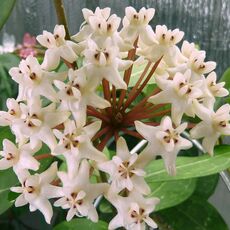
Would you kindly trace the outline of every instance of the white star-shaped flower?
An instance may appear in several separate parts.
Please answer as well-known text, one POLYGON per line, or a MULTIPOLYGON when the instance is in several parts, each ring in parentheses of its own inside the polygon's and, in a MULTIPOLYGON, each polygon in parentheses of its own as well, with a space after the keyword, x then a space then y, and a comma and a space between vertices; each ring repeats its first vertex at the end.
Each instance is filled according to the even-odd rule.
MULTIPOLYGON (((92 17, 98 21, 101 21, 106 22, 110 14, 111 9, 107 7, 108 8, 100 9, 98 6, 95 11, 95 12, 85 8, 82 9, 83 16, 85 20, 79 32, 71 37, 74 41, 78 42, 78 44, 81 48, 81 53, 87 46, 87 39, 92 36, 95 32, 93 27, 90 24, 89 19, 92 17)), ((98 26, 96 30, 100 28, 101 26, 102 25, 98 26)))
POLYGON ((180 124, 182 117, 184 113, 190 116, 194 117, 195 115, 193 107, 193 101, 203 95, 203 93, 200 87, 203 83, 202 79, 193 83, 190 82, 191 74, 191 70, 186 70, 185 74, 177 73, 172 80, 161 79, 161 77, 156 77, 156 83, 162 90, 161 92, 151 97, 150 97, 148 101, 154 104, 170 103, 172 105, 171 109, 171 113, 172 119, 176 125, 180 124))
POLYGON ((40 164, 33 156, 33 154, 37 151, 30 148, 29 144, 21 145, 23 146, 16 147, 15 144, 7 139, 3 139, 3 151, 0 151, 0 155, 3 159, 0 159, 0 170, 4 170, 13 167, 13 169, 16 173, 21 170, 26 169, 30 169, 35 171, 38 170, 40 164))
POLYGON ((19 104, 20 103, 13 98, 8 98, 6 102, 6 104, 8 109, 7 113, 6 111, 0 111, 0 126, 11 126, 15 119, 20 118, 21 114, 21 110, 19 104))
POLYGON ((154 211, 156 205, 161 201, 157 198, 145 198, 140 194, 134 191, 129 193, 128 197, 122 197, 118 195, 113 195, 109 197, 108 197, 110 202, 116 207, 118 214, 110 221, 109 225, 109 229, 111 230, 116 229, 120 227, 123 227, 128 230, 142 230, 146 229, 146 224, 154 229, 157 228, 157 224, 151 219, 149 215, 154 211))
POLYGON ((204 93, 203 98, 199 99, 198 101, 208 108, 211 109, 214 107, 215 101, 215 97, 224 97, 228 95, 230 95, 229 94, 228 90, 224 88, 225 82, 216 83, 217 77, 215 72, 212 72, 205 78, 204 83, 204 93))
MULTIPOLYGON (((90 37, 101 47, 108 37, 110 37, 114 46, 118 46, 122 51, 126 51, 132 48, 133 47, 125 43, 117 31, 119 27, 121 19, 116 15, 114 14, 110 16, 106 17, 105 17, 100 13, 94 13, 89 11, 85 9, 82 10, 85 12, 85 19, 87 24, 83 26, 79 33, 75 34, 77 35, 72 36, 72 39, 78 42, 80 42, 80 47, 81 45, 84 50, 87 46, 86 39, 90 37)), ((104 10, 107 8, 103 9, 104 10)))
POLYGON ((136 130, 148 141, 148 144, 141 154, 145 160, 149 159, 149 161, 158 155, 162 156, 164 161, 167 172, 172 175, 175 175, 176 171, 176 159, 177 155, 180 150, 188 149, 192 147, 192 143, 179 135, 184 131, 187 126, 187 123, 184 123, 173 129, 172 122, 170 117, 164 117, 161 121, 160 126, 153 127, 145 124, 139 121, 135 121, 136 130))
POLYGON ((40 174, 30 175, 28 171, 23 171, 18 174, 19 179, 22 187, 11 187, 11 191, 22 194, 16 198, 15 205, 17 207, 23 206, 29 203, 29 207, 31 212, 32 212, 38 209, 44 216, 47 223, 50 224, 51 219, 53 215, 52 207, 48 199, 59 197, 63 194, 60 187, 54 186, 50 184, 56 177, 57 169, 57 162, 54 162, 47 170, 40 174))
POLYGON ((86 121, 86 109, 88 104, 96 108, 103 109, 110 106, 109 102, 96 94, 96 88, 94 84, 92 85, 91 81, 88 79, 84 69, 75 70, 69 69, 68 76, 69 82, 65 83, 61 81, 54 81, 55 86, 59 89, 58 96, 61 101, 61 107, 58 107, 64 110, 70 110, 72 113, 78 125, 84 125, 86 121))
POLYGON ((153 19, 155 13, 155 9, 153 8, 146 9, 145 7, 141 8, 139 12, 138 12, 132 7, 130 6, 125 8, 125 16, 123 20, 123 27, 121 31, 120 32, 121 37, 123 38, 125 42, 128 42, 133 45, 134 41, 138 38, 139 35, 140 40, 146 44, 151 44, 157 41, 155 39, 154 33, 151 26, 147 24, 153 19))
POLYGON ((120 137, 117 142, 117 148, 116 152, 117 152, 116 156, 113 157, 112 160, 98 164, 99 169, 102 171, 107 172, 110 176, 110 178, 112 181, 111 185, 114 191, 118 193, 126 187, 129 191, 136 190, 141 193, 146 195, 150 192, 150 188, 144 180, 145 172, 143 169, 145 165, 142 164, 141 167, 138 165, 138 156, 136 153, 132 154, 130 153, 124 138, 120 137))
POLYGON ((192 138, 203 138, 202 144, 205 150, 211 155, 213 155, 213 150, 216 143, 216 142, 221 135, 230 135, 230 126, 229 122, 230 118, 230 105, 226 104, 222 106, 215 112, 214 111, 207 108, 197 102, 194 102, 195 107, 197 116, 203 120, 199 123, 190 131, 192 138))
POLYGON ((63 185, 62 192, 63 194, 61 198, 54 203, 55 206, 60 206, 64 209, 69 209, 67 215, 66 220, 69 221, 75 216, 83 216, 88 217, 91 221, 96 222, 98 221, 98 215, 96 209, 93 204, 93 201, 100 195, 106 192, 108 188, 108 184, 104 183, 91 184, 89 180, 89 173, 90 169, 89 164, 86 160, 83 160, 80 165, 79 170, 74 170, 76 173, 71 178, 68 173, 63 172, 59 172, 58 175, 61 180, 63 185))
POLYGON ((51 103, 51 104, 47 106, 42 108, 40 100, 35 100, 25 105, 24 103, 20 103, 20 108, 22 112, 21 117, 15 120, 12 126, 12 129, 15 134, 17 139, 19 143, 24 141, 25 139, 29 139, 32 148, 41 143, 41 141, 48 145, 51 150, 56 146, 56 140, 53 133, 51 129, 64 122, 67 120, 70 114, 69 112, 61 111, 57 111, 55 103, 51 103))
POLYGON ((106 7, 102 9, 100 7, 96 7, 95 12, 93 12, 93 11, 86 8, 83 8, 82 10, 83 16, 86 22, 89 23, 89 18, 92 16, 97 16, 105 19, 105 20, 109 18, 111 12, 111 8, 107 7, 106 7))
POLYGON ((88 47, 84 52, 85 57, 86 59, 86 63, 87 75, 89 75, 89 81, 92 81, 91 84, 97 86, 98 86, 102 79, 106 79, 118 89, 126 89, 127 87, 126 83, 123 81, 122 77, 119 72, 120 71, 125 70, 131 66, 132 62, 133 61, 127 60, 123 60, 118 57, 119 51, 117 47, 112 46, 111 40, 109 37, 103 45, 103 47, 98 47, 98 45, 92 40, 88 40, 88 47))
POLYGON ((65 127, 63 133, 58 130, 54 130, 55 136, 59 139, 59 143, 57 145, 54 149, 54 154, 59 155, 61 154, 65 156, 70 173, 72 168, 73 170, 81 159, 85 158, 99 162, 107 160, 106 159, 105 155, 94 147, 91 140, 98 130, 99 130, 102 122, 98 121, 84 127, 77 127, 75 121, 68 120, 64 123, 65 127))
POLYGON ((168 70, 171 74, 175 74, 178 72, 185 73, 189 68, 191 71, 191 82, 204 79, 204 74, 210 73, 212 71, 216 68, 216 62, 210 61, 205 62, 206 52, 202 50, 198 50, 194 43, 190 43, 186 41, 184 41, 182 45, 181 51, 181 55, 178 56, 179 58, 178 64, 176 66, 168 68, 168 70))
POLYGON ((228 90, 224 88, 225 82, 223 82, 217 83, 216 80, 217 82, 217 77, 215 72, 211 72, 207 77, 205 80, 206 82, 206 84, 210 94, 214 97, 224 97, 228 95, 229 95, 229 94, 228 90))
POLYGON ((171 66, 166 70, 170 73, 169 74, 173 76, 178 72, 185 73, 189 68, 191 71, 191 82, 194 82, 198 80, 203 80, 205 79, 204 74, 210 73, 212 71, 216 68, 216 63, 212 61, 205 61, 206 53, 205 51, 201 50, 198 49, 194 43, 189 43, 188 41, 184 41, 182 45, 180 54, 178 53, 177 65, 173 66, 171 66))
POLYGON ((19 67, 15 67, 11 68, 9 72, 13 79, 14 80, 19 84, 19 93, 17 99, 18 100, 25 100, 29 99, 33 97, 41 96, 45 96, 47 98, 52 101, 56 101, 56 93, 52 85, 54 80, 60 80, 64 81, 67 76, 67 73, 65 72, 60 73, 43 71, 37 59, 31 55, 26 58, 26 60, 22 60, 19 65, 19 67))
POLYGON ((165 25, 162 26, 157 24, 155 34, 155 38, 157 42, 153 43, 150 45, 148 45, 140 43, 140 47, 138 50, 138 54, 154 62, 158 61, 163 55, 163 59, 168 66, 176 66, 179 61, 181 57, 181 54, 179 48, 175 45, 180 42, 184 35, 184 32, 183 32, 178 29, 170 30, 169 31, 165 25))
POLYGON ((181 50, 182 55, 187 59, 189 59, 189 58, 193 52, 197 52, 198 50, 195 44, 196 43, 190 43, 187 41, 183 41, 182 45, 181 50))
POLYGON ((56 25, 54 29, 54 30, 53 34, 49 32, 45 31, 44 30, 42 35, 38 35, 37 38, 38 42, 43 46, 47 48, 42 65, 42 68, 48 70, 52 70, 58 67, 58 66, 60 62, 60 58, 62 58, 70 63, 73 63, 77 58, 77 53, 79 53, 79 46, 75 43, 71 41, 65 40, 66 33, 63 25, 56 25))
POLYGON ((205 51, 193 51, 188 60, 188 69, 189 67, 192 71, 192 81, 200 80, 204 74, 210 73, 212 71, 216 68, 216 62, 210 61, 204 62, 206 55, 205 51))
MULTIPOLYGON (((97 21, 101 19, 101 20, 105 21, 109 18, 111 10, 109 7, 108 7, 101 9, 98 7, 97 7, 94 12, 91 10, 84 8, 82 10, 83 16, 85 20, 86 24, 83 25, 80 31, 76 34, 72 36, 72 39, 80 43, 87 39, 89 37, 93 35, 95 31, 94 32, 94 28, 90 25, 90 18, 93 17, 97 20, 97 21)), ((100 26, 95 29, 100 29, 100 26)))

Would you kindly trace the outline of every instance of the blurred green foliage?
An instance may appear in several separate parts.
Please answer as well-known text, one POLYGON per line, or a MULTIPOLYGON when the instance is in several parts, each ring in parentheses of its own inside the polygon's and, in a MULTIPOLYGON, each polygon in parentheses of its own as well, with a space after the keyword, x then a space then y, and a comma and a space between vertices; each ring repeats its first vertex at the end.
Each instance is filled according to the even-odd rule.
POLYGON ((17 85, 12 79, 8 72, 11 67, 18 66, 20 60, 19 57, 14 54, 8 53, 6 54, 4 54, 0 55, 0 99, 0 108, 1 110, 5 110, 6 108, 6 99, 12 97, 14 97, 15 98, 17 94, 17 85))
POLYGON ((1 30, 11 13, 11 12, 13 9, 16 2, 16 0, 1 0, 0 3, 0 30, 1 30))

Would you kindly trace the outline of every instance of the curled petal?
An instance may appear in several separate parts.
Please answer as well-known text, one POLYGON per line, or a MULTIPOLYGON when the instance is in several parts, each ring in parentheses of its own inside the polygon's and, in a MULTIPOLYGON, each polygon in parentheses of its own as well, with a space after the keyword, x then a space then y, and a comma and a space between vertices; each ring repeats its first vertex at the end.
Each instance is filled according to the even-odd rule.
POLYGON ((76 209, 72 208, 70 208, 67 214, 66 220, 69 221, 73 218, 76 213, 76 209))
POLYGON ((41 66, 43 69, 48 70, 52 70, 57 68, 59 64, 60 60, 60 56, 59 51, 57 48, 54 48, 46 50, 43 62, 41 66))
POLYGON ((54 162, 47 170, 40 174, 40 177, 41 183, 45 184, 46 183, 50 183, 55 179, 57 172, 57 162, 54 162))

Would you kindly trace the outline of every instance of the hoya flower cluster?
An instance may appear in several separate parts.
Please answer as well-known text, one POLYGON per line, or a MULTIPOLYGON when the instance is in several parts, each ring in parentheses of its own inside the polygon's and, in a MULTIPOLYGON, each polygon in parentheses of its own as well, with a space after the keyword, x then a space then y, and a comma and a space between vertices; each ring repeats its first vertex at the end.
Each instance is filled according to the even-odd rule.
POLYGON ((40 210, 49 224, 54 212, 50 200, 55 197, 54 205, 67 210, 67 222, 75 216, 88 218, 94 222, 98 222, 98 214, 94 202, 96 198, 102 195, 117 209, 117 215, 110 221, 109 230, 123 227, 127 229, 145 229, 146 224, 154 228, 156 224, 149 216, 159 202, 158 198, 147 197, 151 191, 144 178, 146 165, 159 155, 163 158, 167 172, 174 176, 176 172, 176 158, 179 151, 192 148, 191 142, 180 135, 188 128, 193 138, 202 139, 203 148, 212 156, 215 143, 221 135, 230 135, 230 107, 227 103, 216 111, 214 109, 215 97, 223 97, 229 94, 222 83, 216 83, 215 62, 205 60, 205 51, 198 50, 194 44, 184 41, 181 48, 176 45, 182 40, 184 33, 178 29, 170 30, 164 25, 157 25, 155 31, 149 24, 156 10, 143 8, 138 12, 133 7, 126 7, 123 20, 114 14, 110 14, 110 8, 98 9, 93 12, 87 9, 82 9, 85 22, 80 31, 69 40, 65 40, 66 34, 64 25, 56 25, 52 33, 45 31, 36 39, 46 50, 42 64, 31 55, 9 71, 12 79, 18 83, 18 99, 9 98, 7 102, 8 112, 0 112, 0 126, 9 126, 15 137, 15 143, 5 139, 1 153, 0 169, 4 170, 12 167, 21 184, 10 189, 19 194, 15 202, 15 206, 29 205, 30 211, 40 210), (123 133, 146 139, 149 144, 140 154, 131 154, 125 140, 122 136, 123 133), (157 88, 147 97, 137 104, 132 103, 141 92, 150 78, 154 78, 157 88), (134 87, 129 86, 133 66, 145 64, 143 71, 134 87), (113 136, 116 142, 116 154, 110 159, 102 150, 113 136), (39 159, 52 156, 53 162, 50 167, 42 173, 36 173, 40 166, 39 159), (201 122, 189 124, 184 121, 185 117, 199 117, 201 122), (69 71, 59 72, 57 68, 64 61, 69 71), (49 147, 49 153, 37 154, 45 145, 49 147), (68 165, 65 171, 59 169, 58 162, 68 165), (97 178, 97 183, 91 181, 92 176, 97 178), (84 61, 78 67, 77 64, 80 59, 84 61), (167 110, 158 110, 168 105, 167 110), (103 94, 98 90, 103 87, 103 94))

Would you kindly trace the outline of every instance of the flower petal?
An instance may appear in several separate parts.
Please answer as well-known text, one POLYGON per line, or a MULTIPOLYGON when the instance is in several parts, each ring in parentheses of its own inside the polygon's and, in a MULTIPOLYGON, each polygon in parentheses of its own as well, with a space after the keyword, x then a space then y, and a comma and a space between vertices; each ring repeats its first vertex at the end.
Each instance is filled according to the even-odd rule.
POLYGON ((131 155, 126 142, 124 138, 122 137, 120 137, 117 142, 117 146, 116 144, 117 150, 117 156, 123 160, 123 161, 130 160, 128 159, 132 156, 131 155))
POLYGON ((43 69, 48 70, 52 70, 57 68, 59 64, 60 60, 60 56, 59 51, 57 48, 52 48, 54 49, 50 49, 46 50, 43 62, 41 66, 43 69))
POLYGON ((53 212, 52 207, 48 200, 40 197, 36 199, 35 199, 33 203, 32 204, 35 208, 39 210, 44 216, 47 223, 50 224, 52 216, 53 216, 53 212))
POLYGON ((20 207, 25 205, 29 202, 24 198, 24 195, 22 194, 18 196, 15 201, 15 205, 16 207, 20 207))

